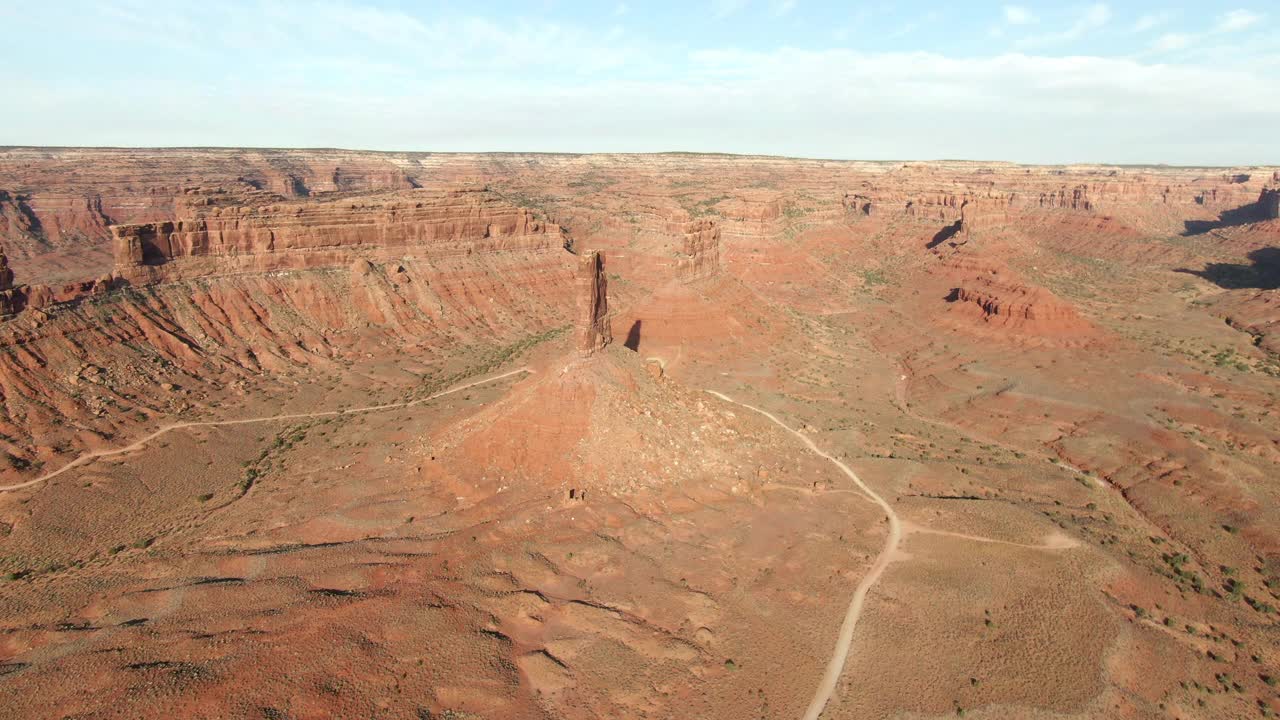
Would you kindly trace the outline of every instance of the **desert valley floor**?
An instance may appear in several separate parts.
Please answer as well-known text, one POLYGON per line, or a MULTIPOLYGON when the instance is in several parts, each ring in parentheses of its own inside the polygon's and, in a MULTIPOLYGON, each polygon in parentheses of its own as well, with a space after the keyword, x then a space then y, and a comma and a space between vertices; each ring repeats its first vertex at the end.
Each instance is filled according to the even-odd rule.
POLYGON ((0 161, 0 716, 16 718, 1002 718, 1251 718, 1280 712, 1280 168, 1038 167, 974 162, 870 163, 711 155, 480 155, 297 150, 1 148, 0 161))

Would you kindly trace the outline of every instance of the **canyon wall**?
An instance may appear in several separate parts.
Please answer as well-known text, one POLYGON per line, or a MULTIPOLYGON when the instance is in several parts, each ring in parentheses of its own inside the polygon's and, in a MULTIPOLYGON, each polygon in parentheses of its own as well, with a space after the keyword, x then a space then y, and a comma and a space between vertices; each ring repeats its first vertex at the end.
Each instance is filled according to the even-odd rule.
POLYGON ((23 246, 39 242, 38 236, 42 229, 32 210, 24 197, 0 189, 0 239, 9 244, 23 246))
POLYGON ((1155 235, 1179 234, 1245 213, 1258 202, 1259 190, 1271 176, 1254 173, 1209 173, 1201 170, 1176 168, 1145 169, 990 167, 960 164, 947 170, 944 163, 904 167, 880 178, 870 178, 843 192, 839 201, 847 218, 895 215, 944 227, 951 226, 966 235, 1032 221, 1033 225, 1068 218, 1106 218, 1116 230, 1155 235))
POLYGON ((86 449, 175 413, 219 407, 244 383, 273 383, 276 374, 339 372, 351 359, 407 353, 414 364, 470 346, 499 347, 564 325, 571 317, 574 260, 562 229, 485 191, 409 191, 300 202, 240 203, 272 197, 265 191, 227 192, 211 190, 185 193, 178 204, 179 218, 113 227, 117 272, 100 278, 60 284, 15 285, 5 257, 0 256, 0 325, 0 459, 11 457, 9 473, 0 461, 0 475, 29 476, 39 465, 70 449, 86 449))
POLYGON ((596 235, 650 237, 683 208, 687 219, 714 219, 727 242, 758 239, 784 242, 809 229, 861 218, 906 219, 943 228, 961 221, 966 234, 1012 226, 1014 220, 1035 216, 1038 222, 1090 222, 1092 218, 1108 218, 1113 227, 1149 235, 1182 235, 1189 222, 1217 222, 1222 214, 1256 203, 1262 190, 1275 185, 1275 168, 1199 169, 1193 168, 1081 166, 1045 167, 973 162, 885 163, 754 157, 667 155, 550 155, 390 153, 335 150, 8 148, 0 151, 0 245, 29 281, 50 284, 99 276, 111 270, 111 226, 183 221, 183 226, 156 232, 199 247, 201 233, 251 233, 254 220, 192 212, 191 203, 211 190, 253 199, 248 205, 265 208, 302 199, 321 200, 406 190, 493 186, 547 218, 570 218, 574 235, 592 240, 596 235))
POLYGON ((562 249, 567 241, 560 227, 535 218, 529 210, 508 205, 492 194, 481 190, 441 192, 417 190, 395 193, 325 201, 278 203, 262 206, 217 204, 213 195, 206 204, 189 205, 186 217, 166 221, 112 226, 116 272, 133 283, 223 272, 255 272, 346 265, 359 255, 469 255, 473 253, 519 250, 541 251, 562 249))

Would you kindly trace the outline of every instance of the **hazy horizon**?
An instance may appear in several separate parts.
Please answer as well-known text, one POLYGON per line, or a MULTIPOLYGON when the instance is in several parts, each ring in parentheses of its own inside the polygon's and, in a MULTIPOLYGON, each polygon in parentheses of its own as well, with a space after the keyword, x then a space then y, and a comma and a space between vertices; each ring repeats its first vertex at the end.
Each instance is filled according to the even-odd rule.
POLYGON ((881 159, 825 157, 717 151, 660 150, 650 151, 551 151, 527 150, 428 150, 377 149, 357 147, 221 145, 47 145, 12 144, 0 146, 0 150, 60 150, 129 151, 134 150, 175 151, 330 152, 345 152, 396 155, 539 155, 577 157, 599 155, 643 156, 674 155, 846 163, 892 164, 901 163, 925 164, 962 163, 1004 165, 1023 167, 1056 167, 1093 166, 1126 168, 1217 169, 1273 168, 1280 163, 1196 164, 1091 162, 1033 163, 993 158, 891 158, 881 159))
POLYGON ((0 2, 0 17, 30 29, 0 50, 10 72, 12 107, 0 143, 13 146, 111 147, 340 148, 395 152, 632 153, 685 152, 872 161, 923 161, 948 158, 1028 164, 1223 166, 1280 164, 1274 130, 1280 118, 1280 64, 1280 47, 1267 5, 1248 2, 1189 6, 1161 3, 986 3, 961 9, 933 1, 904 11, 883 4, 854 8, 813 0, 713 0, 685 7, 677 3, 501 3, 289 2, 242 0, 212 7, 118 0, 37 6, 0 2), (56 56, 47 51, 52 36, 63 41, 56 56))

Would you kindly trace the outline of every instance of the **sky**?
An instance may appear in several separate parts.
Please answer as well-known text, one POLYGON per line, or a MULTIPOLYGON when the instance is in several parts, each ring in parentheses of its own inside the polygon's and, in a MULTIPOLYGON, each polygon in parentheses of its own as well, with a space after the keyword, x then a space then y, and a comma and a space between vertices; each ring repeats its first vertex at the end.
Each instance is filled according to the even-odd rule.
POLYGON ((0 108, 0 145, 339 147, 377 150, 597 152, 699 151, 868 160, 976 159, 1037 163, 1093 162, 1243 165, 1280 163, 1280 6, 1264 2, 958 2, 919 0, 913 3, 776 0, 417 2, 382 0, 163 2, 150 0, 0 0, 0 67, 4 68, 0 108))

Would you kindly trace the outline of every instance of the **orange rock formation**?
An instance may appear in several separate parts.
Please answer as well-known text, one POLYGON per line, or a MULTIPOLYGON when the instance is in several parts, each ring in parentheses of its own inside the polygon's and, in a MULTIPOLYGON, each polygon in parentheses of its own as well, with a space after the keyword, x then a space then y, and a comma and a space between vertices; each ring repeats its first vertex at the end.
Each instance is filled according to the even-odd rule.
POLYGON ((447 192, 413 191, 324 202, 297 202, 258 206, 217 204, 212 196, 209 203, 191 206, 189 215, 172 221, 112 226, 117 272, 133 281, 157 277, 150 267, 175 264, 158 272, 167 277, 215 271, 261 271, 347 265, 358 255, 376 251, 424 256, 452 256, 494 251, 559 249, 565 242, 560 227, 537 219, 528 209, 514 207, 479 189, 447 192))
POLYGON ((684 224, 681 229, 683 234, 682 255, 678 261, 678 273, 680 278, 686 282, 690 282, 715 276, 720 272, 720 227, 715 221, 708 219, 699 219, 684 224))
POLYGON ((604 273, 604 256, 596 250, 580 257, 576 278, 578 297, 578 315, 576 332, 577 344, 580 355, 589 356, 608 345, 612 339, 610 319, 608 315, 607 288, 607 279, 604 273))

